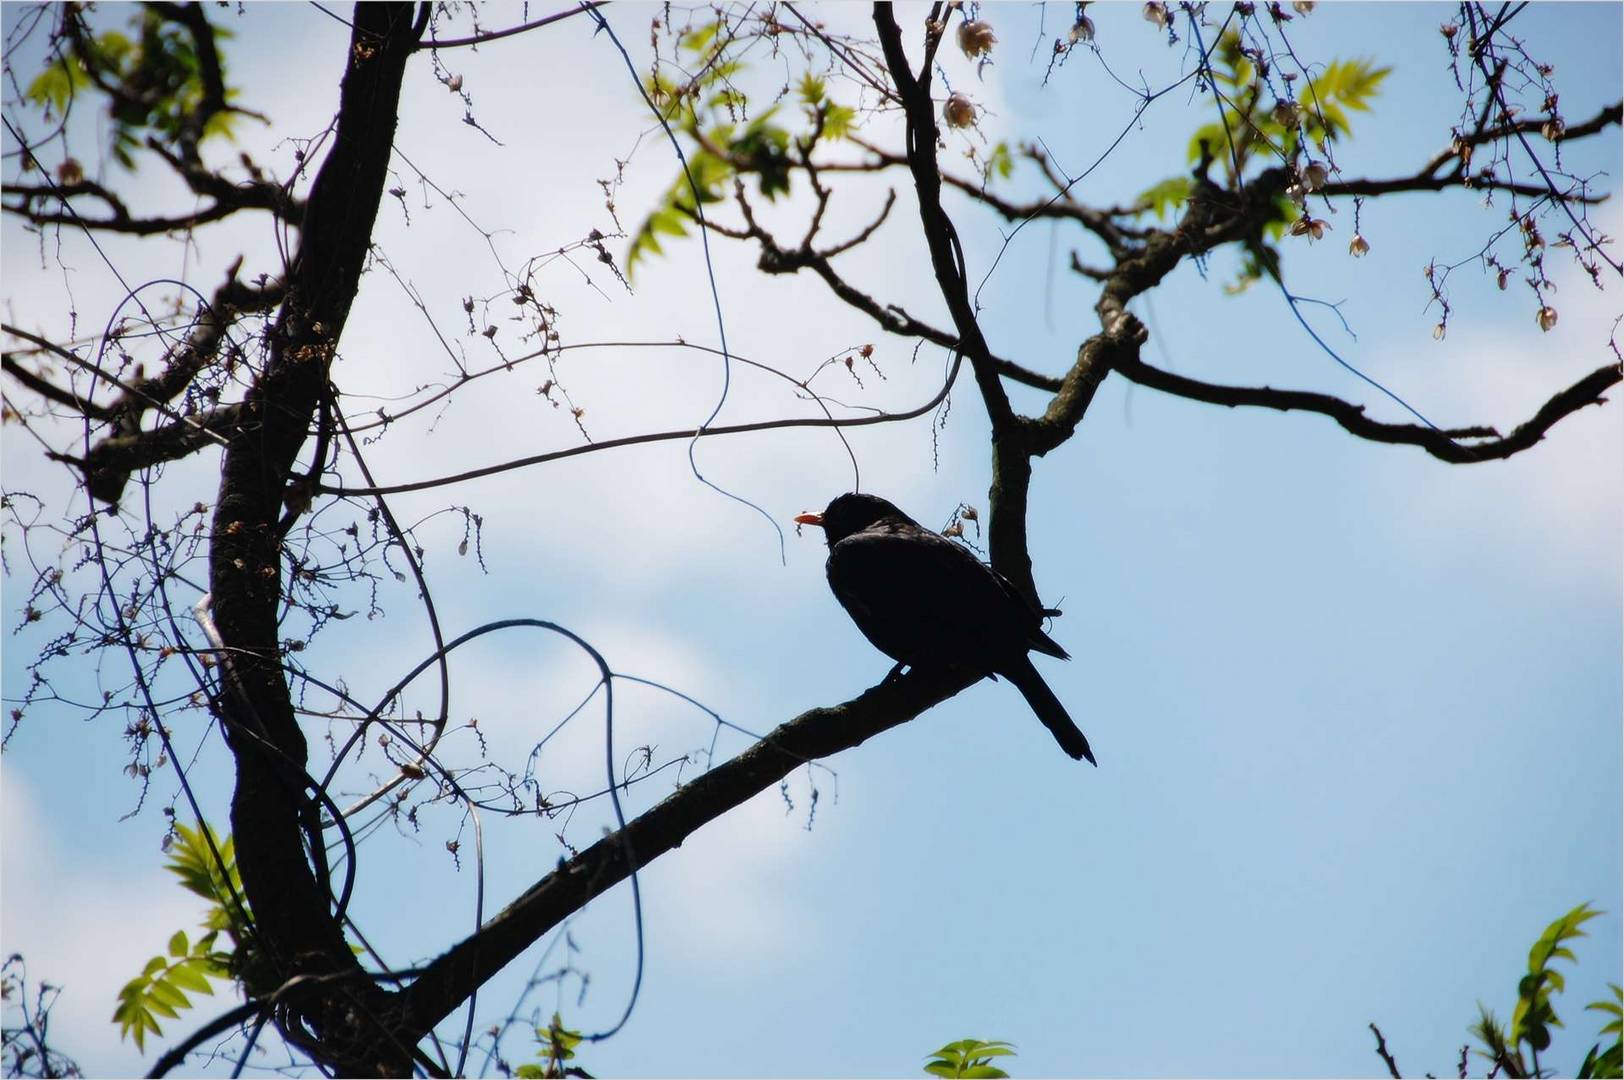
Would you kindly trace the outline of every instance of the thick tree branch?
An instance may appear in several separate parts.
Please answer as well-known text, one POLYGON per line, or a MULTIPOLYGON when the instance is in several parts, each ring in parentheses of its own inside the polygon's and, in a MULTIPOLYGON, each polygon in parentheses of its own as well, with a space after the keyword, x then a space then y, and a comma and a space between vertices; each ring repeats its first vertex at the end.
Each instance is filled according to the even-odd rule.
POLYGON ((80 465, 86 478, 87 488, 93 496, 114 505, 130 475, 138 470, 189 456, 200 449, 222 445, 240 420, 240 406, 226 405, 150 430, 109 436, 96 442, 80 465))
POLYGON ((5 353, 0 359, 4 372, 16 379, 26 388, 42 397, 73 409, 85 417, 96 420, 106 420, 109 414, 106 408, 81 398, 70 390, 60 388, 43 377, 32 372, 22 365, 21 361, 11 353, 5 353))
POLYGON ((62 212, 33 209, 26 200, 21 203, 5 202, 3 210, 24 217, 35 225, 66 225, 104 232, 135 236, 149 236, 164 233, 187 231, 228 217, 244 207, 218 202, 194 213, 169 217, 138 217, 119 213, 115 204, 111 217, 102 218, 86 217, 70 209, 62 212))
POLYGON ((210 589, 216 626, 231 658, 222 668, 227 690, 217 701, 238 769, 230 813, 242 879, 254 916, 259 944, 283 980, 301 974, 358 976, 341 994, 310 994, 278 1010, 277 1022, 283 1033, 343 1075, 403 1074, 410 1069, 411 1041, 398 1038, 385 993, 365 981, 332 911, 331 900, 306 857, 302 841, 308 838, 318 863, 324 858, 318 813, 304 791, 307 744, 294 713, 280 653, 278 617, 282 592, 279 520, 286 485, 329 379, 329 368, 358 287, 387 176, 405 66, 420 34, 410 3, 357 3, 334 138, 311 188, 299 248, 287 275, 286 296, 269 337, 269 360, 250 386, 224 456, 210 545, 210 589))
POLYGON ((942 180, 936 155, 938 137, 930 94, 931 58, 945 28, 941 5, 933 5, 927 22, 925 56, 918 77, 911 71, 890 2, 875 3, 873 17, 891 77, 904 107, 907 124, 907 158, 917 191, 921 224, 939 289, 948 307, 963 351, 969 359, 992 426, 992 476, 989 488, 988 545, 991 562, 1037 608, 1043 608, 1033 577, 1026 530, 1032 452, 1028 421, 1014 413, 978 322, 970 295, 962 249, 956 230, 941 203, 942 180))
MULTIPOLYGON (((755 220, 747 201, 741 192, 738 198, 746 220, 746 228, 732 231, 709 222, 710 229, 736 238, 754 240, 763 248, 757 267, 766 274, 787 274, 809 269, 819 276, 840 300, 871 317, 883 330, 899 336, 925 340, 950 350, 964 353, 959 336, 917 319, 898 304, 885 304, 854 286, 834 269, 831 258, 867 241, 889 213, 894 197, 889 192, 882 214, 852 238, 822 250, 813 249, 804 242, 798 248, 785 248, 755 220)), ((1062 387, 1061 379, 1034 371, 1007 359, 989 353, 989 361, 998 376, 1035 388, 1054 391, 1062 387)))
POLYGON ((1261 387, 1239 387, 1208 383, 1150 366, 1134 355, 1117 357, 1111 366, 1133 382, 1196 401, 1232 407, 1251 406, 1287 411, 1306 411, 1328 416, 1351 434, 1373 442, 1417 446, 1440 460, 1461 465, 1507 458, 1538 443, 1558 421, 1588 406, 1602 404, 1604 392, 1624 378, 1618 363, 1599 368, 1553 396, 1534 415, 1503 438, 1490 428, 1471 428, 1442 431, 1420 425, 1387 423, 1368 418, 1362 406, 1322 393, 1261 387))
MULTIPOLYGON (((941 204, 942 179, 936 158, 937 133, 934 109, 930 95, 931 66, 928 55, 917 78, 911 71, 902 42, 901 33, 888 2, 875 3, 873 16, 891 76, 904 106, 907 123, 907 159, 915 184, 923 233, 930 255, 933 271, 973 371, 993 425, 995 440, 1015 436, 1015 416, 994 367, 970 298, 962 251, 953 223, 941 204)), ((930 52, 941 31, 934 30, 926 44, 930 52)), ((938 16, 933 6, 932 21, 938 16)))
MULTIPOLYGON (((1605 196, 1583 197, 1565 196, 1543 184, 1516 183, 1470 177, 1460 148, 1470 149, 1506 138, 1539 132, 1545 120, 1537 118, 1482 129, 1460 136, 1456 144, 1440 151, 1413 175, 1385 179, 1363 178, 1328 182, 1321 191, 1326 196, 1379 195, 1406 192, 1439 191, 1453 187, 1466 187, 1476 190, 1497 190, 1532 196, 1548 195, 1556 200, 1569 199, 1591 205, 1604 201, 1605 196), (1441 172, 1451 162, 1457 163, 1452 170, 1441 172)), ((1562 142, 1570 142, 1598 134, 1609 126, 1620 124, 1624 113, 1624 101, 1604 108, 1588 120, 1563 130, 1562 142)))
POLYGON ((232 267, 210 303, 200 306, 190 333, 168 351, 159 374, 130 383, 117 380, 99 368, 52 343, 6 324, 3 331, 30 341, 79 366, 83 366, 122 391, 109 405, 82 400, 24 370, 8 353, 4 369, 37 393, 71 406, 90 419, 111 422, 113 428, 82 462, 88 490, 95 498, 116 506, 133 470, 180 458, 206 445, 225 443, 224 435, 240 415, 235 406, 212 410, 204 417, 178 412, 167 404, 190 386, 199 373, 216 359, 227 334, 242 313, 267 309, 283 295, 280 283, 254 288, 236 280, 240 259, 232 267), (152 409, 161 410, 175 422, 152 432, 142 430, 143 416, 152 409))
POLYGON ((629 876, 628 850, 641 867, 678 846, 701 826, 732 810, 806 763, 859 745, 869 738, 904 723, 976 682, 979 677, 945 672, 918 671, 887 680, 840 706, 813 709, 783 724, 750 749, 687 784, 618 831, 593 844, 543 878, 477 932, 431 962, 419 979, 400 993, 407 1029, 422 1035, 452 1012, 470 993, 573 912, 629 876))

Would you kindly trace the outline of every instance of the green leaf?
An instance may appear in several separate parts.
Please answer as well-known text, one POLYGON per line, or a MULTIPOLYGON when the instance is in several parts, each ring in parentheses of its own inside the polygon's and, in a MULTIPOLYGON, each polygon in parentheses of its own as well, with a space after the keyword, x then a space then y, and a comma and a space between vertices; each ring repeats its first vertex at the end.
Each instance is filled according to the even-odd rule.
POLYGON ((513 1075, 521 1080, 542 1080, 546 1077, 546 1073, 541 1066, 534 1064, 526 1064, 518 1066, 513 1075))
POLYGON ((187 956, 189 952, 189 943, 184 930, 178 930, 170 939, 167 946, 169 957, 180 958, 187 956))
POLYGON ((997 1080, 1008 1075, 1004 1071, 988 1064, 993 1057, 1015 1055, 1013 1045, 1002 1040, 986 1041, 971 1039, 962 1039, 947 1044, 927 1056, 929 1060, 924 1069, 928 1074, 950 1078, 982 1078, 986 1080, 997 1080))
POLYGON ((824 101, 826 94, 826 85, 823 79, 816 76, 810 72, 806 72, 797 86, 797 92, 802 102, 809 107, 816 107, 824 101))
POLYGON ((1187 152, 1187 159, 1191 164, 1200 161, 1203 153, 1203 143, 1207 152, 1215 159, 1228 160, 1231 134, 1226 132, 1226 128, 1215 121, 1200 126, 1190 140, 1187 152))
POLYGON ((723 26, 723 22, 719 20, 704 26, 690 31, 683 35, 679 41, 680 47, 696 53, 702 53, 710 46, 723 26))
POLYGON ((687 216, 672 208, 665 208, 651 215, 648 224, 653 232, 680 237, 688 235, 687 216))
POLYGON ((185 962, 170 969, 169 978, 172 983, 183 989, 206 995, 213 996, 213 990, 205 973, 196 962, 185 962))
POLYGON ((1136 206, 1144 208, 1140 212, 1154 212, 1158 220, 1163 219, 1183 206, 1190 196, 1191 190, 1191 179, 1186 176, 1174 176, 1159 182, 1141 193, 1135 200, 1136 206))
POLYGON ((823 132, 824 137, 837 140, 846 138, 854 128, 857 114, 852 107, 831 103, 826 106, 824 111, 823 132))
POLYGON ((129 1038, 133 1040, 138 1050, 144 1050, 144 1031, 149 1027, 156 1033, 161 1033, 156 1023, 147 1012, 142 1001, 121 1002, 115 1012, 112 1019, 120 1025, 121 1038, 129 1038))
POLYGON ((995 174, 1001 179, 1009 179, 1013 172, 1014 166, 1014 159, 1007 142, 1000 141, 993 148, 988 157, 982 172, 984 182, 989 181, 995 174))
POLYGON ((47 104, 59 115, 64 112, 69 102, 76 92, 91 85, 89 78, 76 61, 64 56, 46 67, 29 85, 25 93, 26 97, 37 104, 47 104))
MULTIPOLYGON (((153 1013, 172 1019, 178 1018, 179 1014, 177 1007, 150 991, 144 999, 145 1011, 149 1017, 153 1013)), ((158 1030, 154 1021, 153 1025, 154 1031, 158 1030)), ((154 984, 155 987, 160 984, 154 984)))

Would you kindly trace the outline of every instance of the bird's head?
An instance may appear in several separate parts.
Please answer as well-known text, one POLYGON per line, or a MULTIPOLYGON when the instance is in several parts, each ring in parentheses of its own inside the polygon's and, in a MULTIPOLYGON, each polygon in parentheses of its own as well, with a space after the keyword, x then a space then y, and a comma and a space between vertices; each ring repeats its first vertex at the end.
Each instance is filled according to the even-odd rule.
POLYGON ((848 493, 835 497, 821 514, 809 512, 797 515, 794 520, 799 524, 815 525, 824 528, 828 544, 832 547, 841 540, 884 519, 892 518, 911 523, 911 519, 893 504, 878 496, 860 493, 848 493))

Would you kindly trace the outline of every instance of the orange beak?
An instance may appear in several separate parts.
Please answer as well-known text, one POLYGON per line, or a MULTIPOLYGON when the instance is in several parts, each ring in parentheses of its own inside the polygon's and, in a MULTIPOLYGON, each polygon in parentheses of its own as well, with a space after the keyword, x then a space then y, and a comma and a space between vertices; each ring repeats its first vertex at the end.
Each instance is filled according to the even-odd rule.
POLYGON ((802 524, 822 527, 823 523, 823 519, 821 514, 812 512, 806 512, 795 516, 794 521, 798 524, 802 524))

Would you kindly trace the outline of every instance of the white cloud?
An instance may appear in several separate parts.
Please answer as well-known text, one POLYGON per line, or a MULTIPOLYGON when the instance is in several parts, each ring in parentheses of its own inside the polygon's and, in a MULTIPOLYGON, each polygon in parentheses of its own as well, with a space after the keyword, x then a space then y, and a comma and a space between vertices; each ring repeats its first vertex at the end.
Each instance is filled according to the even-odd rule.
POLYGON ((683 961, 715 970, 772 969, 788 954, 817 951, 807 938, 820 924, 800 908, 796 872, 806 860, 807 834, 796 826, 800 818, 785 815, 785 804, 776 789, 769 789, 697 832, 683 844, 681 857, 662 860, 645 872, 644 894, 654 901, 645 906, 662 949, 679 954, 683 961))
MULTIPOLYGON (((0 787, 0 802, 5 820, 1 927, 4 953, 23 952, 31 979, 57 984, 63 989, 51 1014, 52 1043, 78 1061, 89 1075, 136 1075, 145 1070, 132 1044, 120 1042, 112 1017, 118 990, 154 955, 162 953, 172 932, 196 926, 203 904, 183 891, 161 870, 156 851, 144 870, 131 870, 113 860, 90 860, 76 856, 73 839, 52 829, 50 809, 14 766, 6 765, 0 787)), ((164 1022, 166 1036, 185 1030, 187 1023, 205 1017, 202 1011, 164 1022)), ((223 999, 201 999, 200 1011, 223 999)))
MULTIPOLYGON (((1550 551, 1554 558, 1540 562, 1561 575, 1618 585, 1620 544, 1624 537, 1624 413, 1611 401, 1599 408, 1589 407, 1557 423, 1539 445, 1504 462, 1411 471, 1399 506, 1402 520, 1431 540, 1457 542, 1463 529, 1493 542, 1513 541, 1550 551)), ((1425 345, 1380 357, 1380 369, 1404 372, 1405 386, 1414 399, 1423 400, 1439 423, 1492 423, 1504 434, 1532 416, 1554 393, 1611 358, 1605 346, 1618 307, 1616 291, 1598 292, 1588 281, 1569 276, 1560 280, 1561 323, 1548 334, 1538 334, 1529 304, 1511 308, 1511 314, 1528 318, 1451 328, 1449 352, 1461 362, 1440 365, 1425 345)), ((1378 467, 1407 469, 1411 462, 1390 462, 1378 467)))

